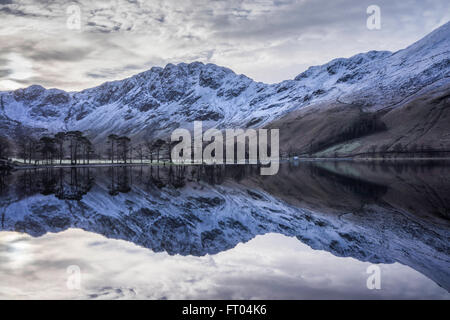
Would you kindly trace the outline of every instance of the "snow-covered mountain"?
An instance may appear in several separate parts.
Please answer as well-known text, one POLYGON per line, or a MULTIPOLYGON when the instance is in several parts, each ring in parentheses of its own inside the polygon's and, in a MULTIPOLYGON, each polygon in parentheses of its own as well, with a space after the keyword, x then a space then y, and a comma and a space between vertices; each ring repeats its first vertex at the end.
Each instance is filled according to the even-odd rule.
POLYGON ((330 101, 357 105, 373 111, 383 107, 395 105, 422 89, 450 83, 450 21, 407 48, 394 53, 372 51, 347 58, 335 59, 324 65, 311 67, 294 79, 275 84, 266 84, 254 81, 246 76, 235 74, 232 70, 212 64, 194 63, 169 64, 163 68, 157 67, 123 80, 104 83, 97 87, 77 92, 67 92, 56 89, 46 89, 36 84, 24 89, 0 93, 0 127, 3 134, 12 135, 19 127, 42 131, 79 130, 84 131, 98 142, 111 132, 137 137, 165 136, 178 127, 187 127, 195 120, 204 120, 206 126, 227 127, 260 127, 292 111, 323 102, 330 101))

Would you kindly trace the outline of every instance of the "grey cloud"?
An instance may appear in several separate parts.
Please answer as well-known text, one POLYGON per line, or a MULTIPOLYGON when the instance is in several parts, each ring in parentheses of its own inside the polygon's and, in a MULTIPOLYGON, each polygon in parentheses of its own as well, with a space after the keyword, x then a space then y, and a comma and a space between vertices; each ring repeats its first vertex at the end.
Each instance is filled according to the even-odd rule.
POLYGON ((89 22, 88 21, 87 26, 93 27, 94 28, 90 30, 92 30, 104 33, 107 33, 112 32, 113 28, 110 28, 109 26, 101 24, 98 24, 94 22, 89 22))
POLYGON ((101 69, 95 70, 91 72, 86 72, 85 75, 90 78, 97 79, 110 79, 116 77, 121 74, 122 74, 127 71, 132 71, 141 70, 143 66, 129 64, 131 65, 127 65, 122 68, 114 69, 101 69))
POLYGON ((125 68, 122 69, 127 70, 135 70, 141 68, 142 66, 130 64, 123 67, 125 68))
POLYGON ((14 72, 10 69, 0 69, 0 78, 5 78, 14 72))
POLYGON ((155 20, 156 20, 161 23, 164 23, 165 21, 165 16, 163 15, 160 17, 155 18, 155 20))
POLYGON ((204 54, 207 61, 210 61, 214 54, 215 50, 208 50, 202 53, 204 54))
POLYGON ((3 7, 1 8, 0 9, 0 13, 3 13, 8 15, 23 16, 21 17, 28 16, 33 16, 35 15, 25 13, 24 11, 16 9, 12 9, 8 7, 3 7))
POLYGON ((87 72, 86 75, 88 77, 96 79, 103 79, 111 77, 111 74, 107 73, 102 74, 98 73, 95 73, 87 72))
POLYGON ((70 62, 81 61, 86 58, 86 56, 93 50, 88 48, 71 48, 63 50, 34 50, 29 56, 32 60, 37 61, 65 61, 70 62))
POLYGON ((49 17, 48 15, 40 13, 34 12, 31 11, 33 10, 23 10, 22 8, 10 7, 11 4, 13 4, 12 1, 4 0, 0 0, 1 1, 5 2, 4 4, 0 3, 0 5, 7 5, 0 8, 0 14, 14 16, 21 17, 36 18, 40 17, 41 18, 49 17))

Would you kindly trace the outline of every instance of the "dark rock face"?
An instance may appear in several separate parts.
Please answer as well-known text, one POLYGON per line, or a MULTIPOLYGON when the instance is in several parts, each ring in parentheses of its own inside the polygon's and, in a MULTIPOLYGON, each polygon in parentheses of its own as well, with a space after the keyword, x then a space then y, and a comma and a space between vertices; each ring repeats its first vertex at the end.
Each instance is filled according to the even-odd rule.
POLYGON ((15 91, 13 95, 15 100, 18 101, 31 101, 36 99, 40 96, 45 92, 45 88, 41 86, 37 85, 33 85, 29 87, 24 89, 19 89, 15 91))
POLYGON ((161 105, 155 100, 151 99, 138 106, 138 110, 142 112, 147 112, 147 111, 156 109, 161 105))
POLYGON ((47 104, 56 105, 61 105, 69 103, 70 97, 67 93, 63 92, 54 92, 56 93, 51 93, 46 96, 42 104, 42 106, 49 105, 47 104))
POLYGON ((221 119, 223 119, 224 116, 221 114, 217 112, 211 111, 205 111, 203 112, 201 111, 195 113, 195 118, 194 116, 193 120, 198 121, 217 121, 221 119))
POLYGON ((249 128, 254 126, 259 123, 264 119, 262 118, 258 117, 260 118, 255 118, 251 120, 246 124, 246 128, 249 128))
POLYGON ((60 115, 59 114, 56 110, 47 108, 45 109, 41 107, 43 106, 36 106, 38 107, 33 107, 31 110, 31 115, 36 116, 48 117, 48 118, 52 117, 56 117, 60 115))
POLYGON ((199 76, 199 82, 200 86, 204 87, 208 87, 212 89, 217 89, 221 86, 222 82, 222 78, 228 73, 226 69, 218 67, 210 64, 203 68, 199 76))
POLYGON ((207 197, 188 197, 189 200, 194 201, 192 202, 196 204, 195 205, 201 208, 215 207, 218 206, 223 205, 225 201, 222 199, 218 197, 209 198, 207 197))

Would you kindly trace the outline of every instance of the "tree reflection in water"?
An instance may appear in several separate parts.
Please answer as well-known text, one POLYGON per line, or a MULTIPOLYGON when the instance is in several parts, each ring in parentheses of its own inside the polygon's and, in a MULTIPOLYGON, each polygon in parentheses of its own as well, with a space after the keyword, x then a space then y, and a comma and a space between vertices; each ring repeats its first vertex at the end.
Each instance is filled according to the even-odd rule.
POLYGON ((12 191, 19 197, 38 193, 44 195, 54 194, 60 200, 81 200, 91 189, 95 183, 96 179, 108 178, 108 193, 112 196, 130 192, 133 185, 162 188, 169 186, 175 188, 183 188, 187 182, 197 182, 202 181, 212 185, 223 183, 227 177, 239 181, 249 174, 254 174, 258 169, 251 166, 227 166, 223 165, 211 166, 202 165, 196 166, 181 166, 172 165, 168 166, 116 166, 96 168, 89 167, 75 168, 51 168, 20 170, 9 176, 5 173, 0 173, 0 194, 12 191))

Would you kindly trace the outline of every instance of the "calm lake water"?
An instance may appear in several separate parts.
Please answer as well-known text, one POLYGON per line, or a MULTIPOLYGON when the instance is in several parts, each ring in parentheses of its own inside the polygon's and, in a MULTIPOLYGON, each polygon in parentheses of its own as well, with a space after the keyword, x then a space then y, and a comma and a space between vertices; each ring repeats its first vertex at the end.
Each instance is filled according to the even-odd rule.
POLYGON ((202 167, 150 166, 23 170, 0 176, 0 298, 52 298, 195 299, 382 299, 386 298, 405 299, 450 299, 450 162, 385 162, 317 161, 284 163, 276 176, 260 176, 258 168, 251 166, 202 167), (380 278, 380 289, 368 289, 368 278, 375 274, 380 278))

